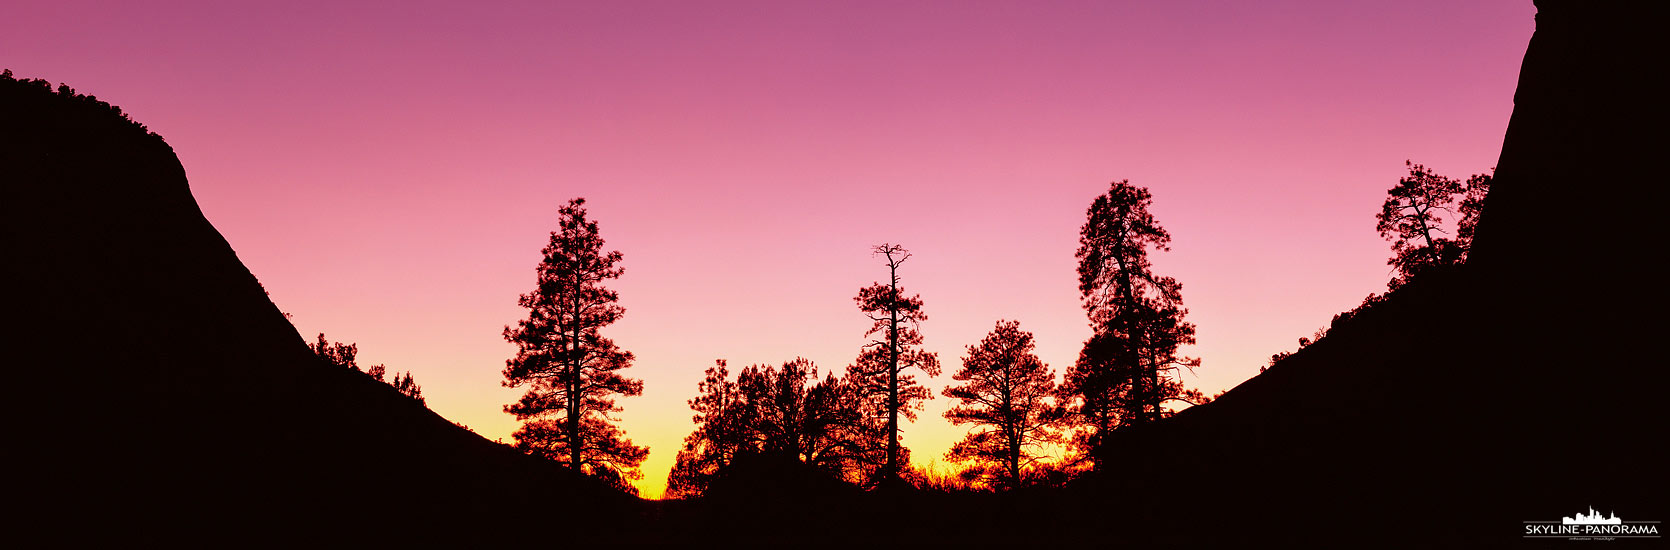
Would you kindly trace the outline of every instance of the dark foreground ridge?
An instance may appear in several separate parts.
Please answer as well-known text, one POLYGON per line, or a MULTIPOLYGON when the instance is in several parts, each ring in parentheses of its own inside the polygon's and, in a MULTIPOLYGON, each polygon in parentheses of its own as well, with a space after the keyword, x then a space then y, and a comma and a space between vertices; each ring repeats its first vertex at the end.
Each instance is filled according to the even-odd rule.
POLYGON ((196 206, 181 165, 167 143, 107 104, 40 81, 14 80, 9 73, 0 82, 0 168, 4 181, 7 340, 5 417, 15 430, 6 443, 9 500, 29 511, 7 519, 24 531, 69 542, 92 536, 134 539, 236 535, 238 540, 288 540, 355 532, 371 540, 494 535, 494 530, 528 514, 553 527, 633 514, 634 499, 480 437, 366 375, 321 363, 196 206))
POLYGON ((170 147, 104 104, 28 81, 0 80, 0 160, 8 273, 7 419, 16 427, 5 452, 14 487, 11 500, 32 508, 16 525, 68 540, 98 534, 170 540, 210 531, 257 540, 349 532, 364 538, 470 537, 487 545, 517 537, 557 544, 576 532, 613 542, 764 541, 791 544, 1039 543, 1067 539, 1155 546, 1287 542, 1305 546, 1499 546, 1521 542, 1522 522, 1555 519, 1590 506, 1633 520, 1664 520, 1662 360, 1656 359, 1665 291, 1643 264, 1663 248, 1650 224, 1665 217, 1640 189, 1662 181, 1662 101, 1646 83, 1664 63, 1655 27, 1667 20, 1651 3, 1544 2, 1522 69, 1516 104, 1469 265, 1417 279, 1376 304, 1340 320, 1325 337, 1211 403, 1112 438, 1118 458, 1097 477, 1005 495, 963 495, 901 490, 878 495, 827 482, 795 464, 756 464, 720 478, 703 500, 646 504, 488 442, 368 378, 320 364, 198 209, 170 147))

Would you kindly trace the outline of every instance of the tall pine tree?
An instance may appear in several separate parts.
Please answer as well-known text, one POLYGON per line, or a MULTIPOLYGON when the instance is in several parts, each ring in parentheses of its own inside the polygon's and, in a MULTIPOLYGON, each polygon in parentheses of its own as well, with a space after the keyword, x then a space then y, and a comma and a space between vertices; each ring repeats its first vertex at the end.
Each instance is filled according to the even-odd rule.
POLYGON ((1066 377, 1065 392, 1077 398, 1073 411, 1086 428, 1075 439, 1076 447, 1101 463, 1105 453, 1104 436, 1122 426, 1151 422, 1164 415, 1163 403, 1184 393, 1181 383, 1171 376, 1180 366, 1197 367, 1199 360, 1177 356, 1178 347, 1195 343, 1195 327, 1182 319, 1188 311, 1182 308, 1181 284, 1171 278, 1154 275, 1147 255, 1150 249, 1169 251, 1170 236, 1147 211, 1153 200, 1149 192, 1124 180, 1112 183, 1108 191, 1093 201, 1081 232, 1080 248, 1077 252, 1081 297, 1094 332, 1066 377))
POLYGON ((552 232, 537 271, 536 290, 520 296, 519 305, 529 309, 529 317, 504 330, 504 338, 518 347, 518 354, 506 362, 504 386, 529 388, 519 401, 504 408, 525 424, 513 435, 519 448, 630 490, 627 480, 641 478, 639 467, 649 450, 634 445, 615 424, 616 397, 641 395, 643 382, 622 376, 619 371, 629 367, 634 356, 599 334, 599 329, 618 320, 624 313, 615 291, 605 288, 602 282, 622 276, 620 251, 604 252, 596 221, 587 220, 584 198, 575 198, 559 210, 559 231, 552 232))

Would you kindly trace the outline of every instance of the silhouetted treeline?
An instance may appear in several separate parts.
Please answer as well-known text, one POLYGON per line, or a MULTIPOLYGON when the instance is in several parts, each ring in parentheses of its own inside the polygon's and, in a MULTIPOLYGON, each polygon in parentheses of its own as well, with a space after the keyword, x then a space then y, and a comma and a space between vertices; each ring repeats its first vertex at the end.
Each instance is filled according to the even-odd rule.
MULTIPOLYGON (((158 143, 164 143, 162 137, 148 129, 146 125, 133 119, 118 106, 105 102, 90 94, 79 94, 67 84, 60 84, 56 89, 55 93, 61 100, 77 104, 75 108, 83 110, 83 116, 90 119, 104 119, 136 129, 158 143)), ((54 93, 51 83, 44 79, 16 79, 11 69, 5 69, 0 74, 0 85, 31 87, 36 88, 45 93, 54 93)))
MULTIPOLYGON (((967 465, 957 478, 963 488, 1014 488, 1037 482, 1059 483, 1073 470, 1094 464, 1109 431, 1166 417, 1178 406, 1209 402, 1199 391, 1184 388, 1174 371, 1199 365, 1199 360, 1177 356, 1178 347, 1194 343, 1194 326, 1184 321, 1179 282, 1152 273, 1147 258, 1149 249, 1165 250, 1171 238, 1146 210, 1152 199, 1147 190, 1120 180, 1092 202, 1081 236, 1079 275, 1085 308, 1095 332, 1061 386, 1034 353, 1033 335, 1020 330, 1017 322, 1000 322, 980 344, 971 346, 945 395, 959 401, 944 416, 955 424, 971 424, 969 435, 946 454, 949 460, 967 465), (1051 464, 1042 451, 1068 441, 1073 454, 1051 464)), ((801 462, 833 477, 872 487, 937 478, 934 474, 905 476, 910 453, 899 441, 899 419, 913 420, 932 392, 916 378, 913 369, 935 377, 941 368, 936 354, 923 350, 919 324, 927 318, 919 295, 905 296, 899 271, 911 252, 893 243, 874 247, 888 268, 888 280, 861 289, 855 301, 872 324, 865 336, 875 336, 841 378, 816 379, 816 368, 804 358, 782 364, 780 369, 762 365, 746 367, 733 382, 724 359, 708 369, 691 404, 697 428, 687 437, 669 477, 668 496, 678 498, 701 495, 717 477, 751 455, 801 462)))
POLYGON ((744 368, 732 379, 725 360, 717 360, 698 386, 699 395, 688 402, 697 428, 686 437, 668 479, 668 498, 687 498, 705 493, 714 478, 741 461, 758 457, 766 460, 800 462, 835 479, 860 480, 868 465, 874 465, 880 447, 873 423, 865 422, 857 386, 850 377, 838 378, 831 373, 820 380, 817 367, 810 361, 798 358, 778 366, 754 365, 744 368))
POLYGON ((324 333, 319 333, 316 342, 308 346, 319 359, 330 365, 362 373, 380 382, 386 383, 402 394, 420 403, 426 402, 422 396, 421 386, 416 383, 409 372, 396 374, 392 380, 384 380, 388 370, 384 364, 372 365, 362 372, 356 361, 357 351, 357 344, 344 344, 340 342, 331 342, 327 340, 324 333))

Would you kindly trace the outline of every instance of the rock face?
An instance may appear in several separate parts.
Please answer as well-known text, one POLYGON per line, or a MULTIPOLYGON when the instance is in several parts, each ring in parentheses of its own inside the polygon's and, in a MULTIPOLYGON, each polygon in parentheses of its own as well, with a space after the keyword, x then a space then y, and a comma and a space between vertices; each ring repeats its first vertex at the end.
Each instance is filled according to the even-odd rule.
POLYGON ((319 362, 216 230, 205 220, 190 193, 183 169, 168 144, 102 101, 15 78, 0 78, 0 222, 5 226, 6 417, 15 429, 6 447, 11 500, 29 504, 34 514, 18 524, 36 527, 85 522, 76 528, 39 534, 66 537, 151 534, 167 539, 219 531, 248 536, 303 537, 351 528, 369 537, 432 537, 497 526, 529 513, 558 524, 621 512, 633 500, 474 435, 368 377, 319 362))
POLYGON ((1663 156, 1665 113, 1660 75, 1667 51, 1659 28, 1670 11, 1662 2, 1641 1, 1589 2, 1578 0, 1538 0, 1537 29, 1526 54, 1515 95, 1515 105, 1495 175, 1502 184, 1489 195, 1474 255, 1475 263, 1504 271, 1557 272, 1605 270, 1627 274, 1639 272, 1640 246, 1649 234, 1642 231, 1664 216, 1656 201, 1631 200, 1633 188, 1664 180, 1663 171, 1653 162, 1663 156), (1618 258, 1606 257, 1609 252, 1627 252, 1618 258))

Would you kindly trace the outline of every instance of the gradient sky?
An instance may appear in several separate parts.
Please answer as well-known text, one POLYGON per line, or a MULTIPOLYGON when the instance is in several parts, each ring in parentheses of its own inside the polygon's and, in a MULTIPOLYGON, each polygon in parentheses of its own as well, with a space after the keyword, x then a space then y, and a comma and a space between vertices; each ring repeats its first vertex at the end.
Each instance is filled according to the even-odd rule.
MULTIPOLYGON (((1455 178, 1490 169, 1497 158, 1534 12, 1530 0, 1397 2, 632 2, 496 4, 413 2, 151 3, 12 0, 0 12, 0 68, 76 88, 118 105, 167 139, 181 158, 203 211, 303 334, 359 343, 361 363, 412 371, 434 411, 506 442, 517 423, 500 409, 522 391, 500 387, 503 362, 515 352, 500 330, 524 316, 516 296, 527 291, 561 203, 582 195, 610 248, 624 252, 625 277, 614 283, 628 314, 604 332, 638 357, 628 374, 645 379, 645 395, 622 400, 627 435, 652 449, 640 485, 645 497, 658 497, 681 439, 692 427, 686 401, 715 357, 739 366, 807 357, 825 371, 843 369, 858 354, 868 324, 851 298, 886 273, 870 246, 898 242, 916 254, 901 270, 907 291, 921 293, 929 319, 920 329, 948 372, 928 382, 937 394, 965 351, 1003 318, 1035 333, 1041 358, 1060 372, 1090 333, 1077 299, 1074 253, 1086 206, 1111 180, 1128 179, 1153 191, 1155 217, 1174 236, 1173 251, 1153 256, 1155 271, 1179 280, 1201 343, 1185 352, 1205 362, 1186 382, 1211 394, 1231 387, 1387 282, 1389 246, 1374 231, 1374 214, 1410 158, 1455 178)), ((918 464, 934 463, 963 432, 940 417, 950 400, 938 396, 903 434, 918 464)))

